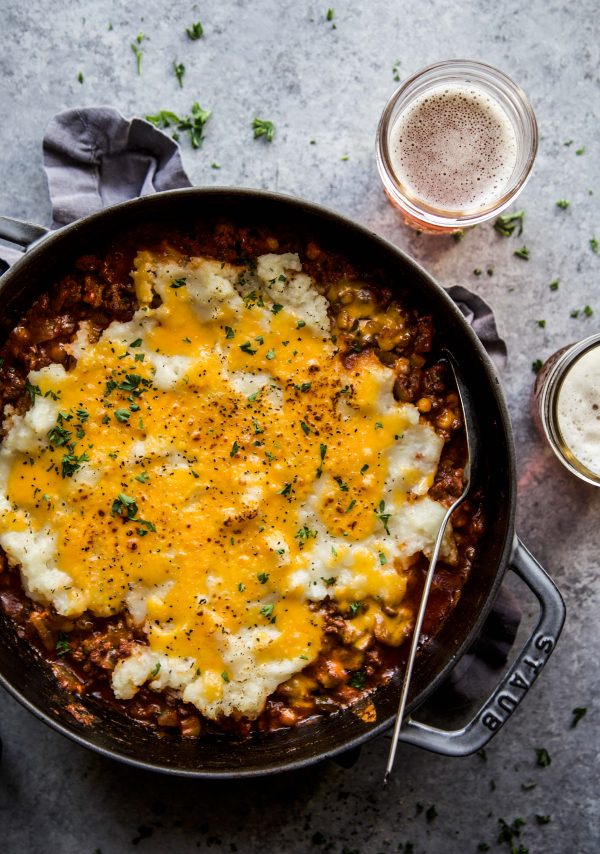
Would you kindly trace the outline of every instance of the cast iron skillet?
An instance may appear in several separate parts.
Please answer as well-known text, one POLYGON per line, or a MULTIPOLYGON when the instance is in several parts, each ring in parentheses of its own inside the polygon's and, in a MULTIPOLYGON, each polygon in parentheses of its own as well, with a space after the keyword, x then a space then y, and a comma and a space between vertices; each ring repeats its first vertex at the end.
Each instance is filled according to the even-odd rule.
MULTIPOLYGON (((24 246, 32 244, 28 252, 0 280, 0 338, 4 338, 31 302, 63 274, 80 254, 91 251, 121 231, 146 222, 192 221, 200 216, 221 216, 249 224, 284 224, 311 233, 324 248, 341 251, 359 268, 381 268, 390 287, 404 291, 415 307, 433 313, 440 341, 450 348, 460 365, 480 422, 483 453, 479 476, 486 495, 487 531, 480 545, 479 556, 456 608, 438 635, 421 651, 416 664, 407 711, 413 712, 440 683, 477 637, 508 567, 524 580, 541 603, 540 621, 510 669, 476 715, 463 729, 446 732, 409 719, 400 739, 448 755, 465 755, 482 747, 502 725, 534 681, 553 648, 561 630, 566 611, 559 593, 549 577, 514 535, 515 493, 515 456, 508 413, 496 375, 481 344, 442 288, 417 264, 396 247, 362 227, 324 208, 286 196, 251 190, 219 188, 177 190, 137 199, 103 210, 49 235, 41 228, 0 217, 0 236, 24 246)), ((373 699, 377 714, 374 723, 364 722, 353 709, 294 728, 240 741, 217 737, 195 742, 171 736, 160 738, 132 720, 86 701, 95 721, 90 726, 76 721, 64 707, 73 699, 58 687, 46 664, 18 639, 7 619, 0 622, 0 681, 24 706, 55 729, 84 746, 130 764, 174 774, 208 778, 252 776, 299 768, 346 751, 381 733, 392 723, 398 701, 399 679, 378 690, 373 699)))

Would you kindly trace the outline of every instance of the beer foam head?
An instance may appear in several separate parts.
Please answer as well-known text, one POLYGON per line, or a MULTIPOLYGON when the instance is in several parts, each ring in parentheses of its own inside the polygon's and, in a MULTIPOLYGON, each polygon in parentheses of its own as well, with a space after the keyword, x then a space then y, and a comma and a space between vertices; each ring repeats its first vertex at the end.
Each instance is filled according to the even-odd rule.
POLYGON ((392 128, 389 139, 391 164, 398 180, 420 201, 444 211, 470 211, 489 207, 507 191, 517 160, 517 140, 511 119, 501 104, 486 91, 472 84, 446 84, 433 87, 413 100, 401 111, 392 128))

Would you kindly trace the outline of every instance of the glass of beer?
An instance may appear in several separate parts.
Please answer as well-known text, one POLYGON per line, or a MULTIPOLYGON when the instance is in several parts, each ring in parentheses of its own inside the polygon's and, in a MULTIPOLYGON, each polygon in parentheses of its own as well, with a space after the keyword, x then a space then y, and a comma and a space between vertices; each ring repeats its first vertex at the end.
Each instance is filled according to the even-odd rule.
POLYGON ((532 395, 533 417, 538 428, 558 458, 569 471, 589 484, 600 487, 600 334, 595 334, 583 340, 562 348, 547 359, 537 375, 532 395))
POLYGON ((385 190, 391 202, 400 210, 407 225, 419 230, 434 233, 450 233, 482 222, 496 216, 516 199, 528 180, 537 151, 538 133, 534 112, 524 92, 506 75, 489 65, 465 60, 450 60, 427 67, 403 83, 392 96, 382 114, 377 135, 377 164, 385 190))

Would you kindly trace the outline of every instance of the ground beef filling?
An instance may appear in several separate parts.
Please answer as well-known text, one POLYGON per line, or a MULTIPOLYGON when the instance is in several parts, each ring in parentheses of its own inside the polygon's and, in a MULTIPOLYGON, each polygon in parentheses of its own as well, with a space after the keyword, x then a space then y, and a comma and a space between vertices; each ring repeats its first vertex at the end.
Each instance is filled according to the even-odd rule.
MULTIPOLYGON (((129 321, 137 306, 130 275, 136 253, 144 247, 158 252, 163 244, 190 256, 203 255, 238 263, 268 252, 298 252, 304 269, 323 289, 329 301, 332 329, 345 361, 350 364, 357 353, 369 348, 397 374, 393 392, 398 401, 413 403, 446 442, 430 496, 448 506, 462 492, 465 443, 459 400, 445 365, 436 358, 432 317, 400 304, 378 275, 354 269, 342 255, 321 249, 314 241, 276 229, 254 229, 230 223, 202 223, 195 227, 175 228, 168 234, 151 227, 127 234, 102 254, 80 256, 72 271, 33 304, 0 351, 0 405, 12 404, 18 412, 25 411, 30 403, 26 385, 27 374, 56 361, 69 369, 71 358, 65 349, 83 320, 89 321, 98 334, 114 320, 129 321)), ((340 612, 333 598, 313 605, 324 617, 325 642, 317 660, 278 687, 257 720, 226 718, 217 723, 203 719, 195 707, 181 701, 171 689, 158 693, 143 686, 132 700, 116 701, 109 682, 115 665, 146 637, 127 613, 101 619, 87 613, 74 621, 29 600, 22 587, 18 568, 10 568, 0 548, 0 608, 22 639, 31 644, 47 659, 60 686, 77 700, 88 698, 108 704, 144 725, 178 731, 185 739, 223 730, 241 736, 292 726, 315 716, 332 714, 360 700, 393 676, 407 655, 407 642, 398 646, 382 627, 359 649, 349 641, 349 615, 340 612)), ((452 521, 459 559, 455 567, 438 563, 424 624, 424 637, 436 634, 454 607, 469 574, 484 527, 483 498, 478 491, 453 514, 452 521)), ((412 566, 406 600, 417 608, 428 561, 421 555, 412 566)), ((86 720, 79 702, 72 702, 73 716, 86 720)))

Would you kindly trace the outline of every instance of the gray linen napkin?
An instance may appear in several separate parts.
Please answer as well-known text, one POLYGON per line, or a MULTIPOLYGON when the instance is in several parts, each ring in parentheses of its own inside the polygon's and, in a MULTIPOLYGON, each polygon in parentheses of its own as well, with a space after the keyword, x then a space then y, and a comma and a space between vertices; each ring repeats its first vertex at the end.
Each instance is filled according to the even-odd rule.
MULTIPOLYGON (((135 197, 165 190, 192 186, 182 165, 179 147, 171 138, 142 119, 127 120, 115 109, 107 107, 68 110, 57 115, 49 123, 43 143, 43 153, 53 211, 53 227, 57 228, 109 205, 135 197)), ((429 711, 454 712, 469 708, 473 701, 487 695, 498 679, 514 641, 521 616, 518 604, 508 589, 503 586, 480 636, 441 688, 426 704, 429 711)), ((463 287, 456 286, 446 289, 477 334, 498 369, 503 369, 506 359, 506 346, 498 334, 492 309, 482 298, 463 287)), ((7 268, 18 253, 0 248, 0 259, 5 258, 7 268)))

